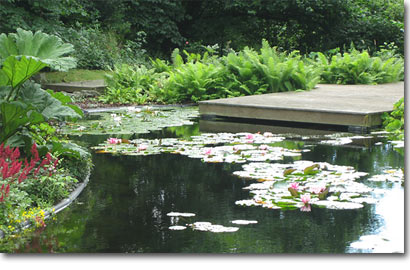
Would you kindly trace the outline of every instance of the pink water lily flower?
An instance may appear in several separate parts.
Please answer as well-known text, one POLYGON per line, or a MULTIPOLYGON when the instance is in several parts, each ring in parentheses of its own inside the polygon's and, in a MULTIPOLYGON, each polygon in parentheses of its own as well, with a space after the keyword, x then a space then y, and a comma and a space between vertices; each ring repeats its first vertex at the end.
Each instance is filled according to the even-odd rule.
POLYGON ((254 139, 254 135, 252 134, 247 134, 246 137, 247 140, 253 140, 254 139))
POLYGON ((299 186, 299 183, 295 182, 290 184, 290 188, 295 189, 293 190, 298 190, 299 186))
POLYGON ((311 198, 311 196, 308 192, 307 194, 304 194, 300 196, 300 198, 305 205, 307 205, 309 202, 311 198))
POLYGON ((143 145, 143 144, 139 146, 138 149, 139 151, 146 150, 147 149, 147 145, 143 145))
POLYGON ((204 151, 206 152, 203 154, 207 155, 211 155, 212 149, 208 149, 204 151))
POLYGON ((122 140, 117 138, 110 138, 106 141, 110 144, 118 144, 122 142, 122 140))
POLYGON ((260 145, 259 148, 259 150, 267 150, 268 149, 268 145, 260 145))
POLYGON ((311 191, 316 194, 320 194, 321 192, 325 191, 326 187, 320 186, 316 186, 318 187, 313 187, 312 186, 311 191))

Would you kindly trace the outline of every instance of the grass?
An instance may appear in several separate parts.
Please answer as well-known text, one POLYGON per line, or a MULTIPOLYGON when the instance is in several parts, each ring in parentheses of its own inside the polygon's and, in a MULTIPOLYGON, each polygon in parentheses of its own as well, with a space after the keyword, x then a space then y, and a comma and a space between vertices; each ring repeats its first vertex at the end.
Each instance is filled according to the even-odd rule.
POLYGON ((49 83, 70 82, 80 81, 93 80, 102 80, 106 74, 111 73, 110 71, 100 70, 94 70, 76 69, 72 69, 74 70, 70 70, 67 72, 45 72, 41 73, 42 80, 43 80, 49 83))

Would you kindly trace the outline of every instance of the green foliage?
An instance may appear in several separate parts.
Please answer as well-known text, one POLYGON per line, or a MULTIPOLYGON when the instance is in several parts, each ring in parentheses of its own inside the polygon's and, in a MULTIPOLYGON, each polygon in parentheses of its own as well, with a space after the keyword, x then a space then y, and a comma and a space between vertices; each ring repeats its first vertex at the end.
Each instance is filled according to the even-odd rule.
POLYGON ((142 46, 145 42, 145 33, 139 31, 135 41, 131 40, 127 40, 122 42, 116 34, 111 32, 105 32, 97 27, 95 28, 83 28, 77 29, 71 28, 59 31, 59 34, 63 40, 72 44, 75 49, 73 56, 78 59, 78 67, 85 69, 98 69, 107 70, 108 68, 112 68, 117 64, 124 63, 133 64, 145 62, 144 49, 143 51, 142 46))
POLYGON ((105 80, 107 84, 107 87, 104 94, 100 96, 99 100, 106 103, 119 103, 126 104, 131 103, 144 104, 154 100, 153 94, 155 93, 161 82, 161 73, 156 73, 154 69, 149 69, 143 65, 139 66, 132 66, 125 64, 121 65, 117 65, 114 70, 111 70, 113 74, 107 74, 105 80))
MULTIPOLYGON (((61 39, 56 36, 47 34, 37 30, 35 33, 18 28, 16 33, 12 33, 8 35, 4 34, 0 34, 0 64, 7 65, 3 62, 7 60, 9 56, 21 56, 19 55, 30 56, 34 59, 40 60, 42 65, 46 65, 55 70, 64 71, 76 67, 76 63, 75 58, 64 56, 73 52, 73 46, 67 43, 63 43, 61 39)), ((35 74, 38 70, 31 71, 35 74)), ((38 68, 43 68, 44 66, 38 68)))
POLYGON ((203 100, 277 92, 301 90, 308 90, 313 88, 319 80, 319 70, 313 66, 305 65, 297 51, 290 54, 282 53, 271 47, 268 42, 264 40, 260 52, 247 48, 238 53, 232 52, 223 57, 217 57, 210 49, 203 54, 191 53, 183 50, 183 56, 178 49, 174 50, 171 56, 171 63, 159 59, 151 60, 153 68, 149 69, 144 66, 131 67, 127 65, 117 66, 112 75, 107 75, 107 91, 99 100, 108 103, 136 103, 141 104, 152 101, 167 103, 174 103, 197 102, 203 100))
POLYGON ((57 68, 66 69, 60 65, 66 64, 70 65, 71 58, 63 56, 67 52, 71 51, 72 47, 62 43, 58 38, 38 32, 34 34, 20 29, 17 34, 0 35, 0 46, 8 49, 3 51, 1 55, 2 59, 0 73, 0 142, 18 146, 26 145, 30 147, 32 143, 28 128, 32 125, 36 125, 51 120, 63 120, 66 118, 72 118, 81 117, 82 113, 79 109, 74 106, 69 104, 71 102, 70 98, 61 93, 55 94, 51 92, 44 91, 40 86, 28 80, 46 66, 51 65, 57 68), (29 56, 23 55, 15 55, 22 53, 29 53, 29 56))
POLYGON ((230 53, 224 58, 229 76, 233 82, 239 82, 236 89, 232 87, 230 92, 235 96, 289 91, 302 90, 309 90, 313 88, 319 80, 319 71, 314 67, 305 65, 301 59, 300 54, 296 51, 289 54, 278 52, 276 48, 272 48, 266 40, 263 40, 261 49, 259 53, 251 49, 247 48, 238 53, 230 53))
POLYGON ((0 2, 0 32, 9 33, 20 27, 32 31, 42 30, 48 33, 59 34, 64 41, 72 43, 77 49, 83 47, 89 54, 77 50, 76 56, 79 60, 79 67, 104 67, 108 64, 113 67, 112 60, 116 59, 116 47, 120 50, 120 54, 128 48, 135 52, 132 46, 127 41, 133 42, 149 52, 151 56, 164 58, 176 47, 203 54, 203 45, 218 44, 217 53, 221 55, 231 48, 237 51, 241 50, 246 46, 257 48, 260 40, 264 38, 279 48, 289 51, 298 50, 303 54, 315 51, 326 51, 333 48, 349 45, 353 42, 359 50, 367 49, 371 54, 386 42, 394 42, 398 47, 400 54, 404 55, 404 0, 302 0, 286 1, 210 0, 206 1, 130 0, 105 0, 103 5, 100 1, 70 0, 12 0, 0 2), (142 47, 140 45, 141 32, 146 33, 142 47))
POLYGON ((374 56, 370 56, 367 51, 359 51, 353 48, 351 48, 348 52, 342 53, 338 53, 330 57, 330 59, 322 53, 317 53, 316 64, 318 67, 322 69, 321 82, 324 83, 349 84, 374 84, 396 82, 404 79, 404 60, 398 56, 392 56, 391 51, 385 49, 374 56))
POLYGON ((394 104, 393 112, 389 113, 384 113, 382 119, 383 117, 383 126, 386 131, 393 133, 394 137, 400 140, 404 140, 404 109, 405 111, 404 104, 404 98, 401 98, 399 101, 394 104))
POLYGON ((21 156, 19 149, 15 148, 5 147, 3 143, 0 146, 0 167, 2 168, 0 178, 0 230, 8 234, 22 228, 26 221, 34 221, 38 225, 44 225, 44 208, 48 208, 65 198, 74 187, 77 180, 71 176, 61 168, 57 168, 59 160, 48 153, 41 159, 35 144, 31 149, 31 159, 21 156), (28 215, 28 211, 34 213, 33 208, 37 208, 38 212, 43 214, 28 215))
POLYGON ((207 65, 200 62, 189 62, 180 66, 170 73, 170 76, 165 85, 161 97, 165 100, 163 101, 169 103, 192 102, 197 102, 201 100, 214 99, 223 97, 223 68, 219 65, 215 65, 211 64, 207 65))

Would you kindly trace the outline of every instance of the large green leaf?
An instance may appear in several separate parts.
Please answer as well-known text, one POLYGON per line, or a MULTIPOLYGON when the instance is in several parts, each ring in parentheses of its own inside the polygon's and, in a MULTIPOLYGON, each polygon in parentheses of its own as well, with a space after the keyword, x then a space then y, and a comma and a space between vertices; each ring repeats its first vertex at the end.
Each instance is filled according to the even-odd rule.
POLYGON ((3 142, 16 133, 28 124, 35 124, 43 122, 44 120, 43 116, 39 112, 31 111, 31 107, 24 103, 19 101, 13 101, 11 102, 1 102, 0 105, 1 122, 2 124, 0 132, 0 142, 3 142))
POLYGON ((61 71, 66 71, 69 69, 77 67, 75 58, 66 56, 68 54, 74 51, 73 45, 64 42, 58 37, 53 35, 49 35, 40 31, 34 33, 19 28, 16 33, 12 33, 8 35, 2 34, 0 36, 0 65, 4 60, 10 56, 23 55, 35 57, 39 59, 44 63, 53 69, 61 71))
POLYGON ((26 104, 30 105, 47 120, 52 119, 63 120, 67 118, 81 118, 82 115, 73 110, 72 108, 63 104, 57 99, 55 98, 46 91, 40 88, 40 85, 31 82, 27 82, 21 89, 19 99, 26 104))
POLYGON ((43 68, 46 67, 46 64, 36 58, 23 56, 22 57, 8 56, 4 62, 1 70, 0 71, 0 86, 4 86, 9 85, 13 88, 15 88, 21 85, 31 77, 38 72, 43 68))

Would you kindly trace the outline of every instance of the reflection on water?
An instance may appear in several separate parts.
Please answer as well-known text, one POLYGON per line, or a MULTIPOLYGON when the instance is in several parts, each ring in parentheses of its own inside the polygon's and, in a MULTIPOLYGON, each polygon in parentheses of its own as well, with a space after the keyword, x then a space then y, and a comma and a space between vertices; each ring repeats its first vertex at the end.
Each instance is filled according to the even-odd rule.
MULTIPOLYGON (((253 181, 238 178, 231 173, 241 168, 241 164, 222 164, 204 163, 200 160, 178 155, 166 154, 147 156, 116 156, 106 154, 93 156, 95 167, 88 185, 76 202, 59 214, 56 221, 50 221, 46 229, 29 244, 20 248, 18 252, 38 252, 38 246, 44 252, 83 252, 206 253, 322 253, 377 252, 384 248, 385 252, 403 252, 404 217, 403 187, 399 184, 367 183, 380 191, 381 202, 376 205, 367 205, 363 208, 352 210, 336 210, 313 208, 311 212, 272 210, 259 207, 246 207, 235 205, 235 201, 249 198, 249 191, 242 189, 253 181), (238 232, 218 233, 195 231, 189 228, 182 230, 169 230, 170 226, 187 225, 196 222, 209 222, 229 227, 239 227, 238 232), (388 239, 385 245, 371 245, 364 236, 375 235, 388 239), (171 217, 166 215, 171 212, 195 213, 194 217, 171 217), (258 223, 244 225, 232 224, 233 220, 254 220, 258 223)), ((372 175, 380 173, 386 168, 402 167, 404 158, 388 144, 366 147, 350 147, 311 144, 310 152, 303 153, 302 159, 335 164, 354 166, 356 170, 366 172, 372 175)), ((144 136, 155 137, 180 137, 199 134, 198 125, 163 130, 144 136)), ((106 138, 90 138, 87 143, 94 144, 106 138)))

